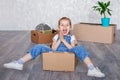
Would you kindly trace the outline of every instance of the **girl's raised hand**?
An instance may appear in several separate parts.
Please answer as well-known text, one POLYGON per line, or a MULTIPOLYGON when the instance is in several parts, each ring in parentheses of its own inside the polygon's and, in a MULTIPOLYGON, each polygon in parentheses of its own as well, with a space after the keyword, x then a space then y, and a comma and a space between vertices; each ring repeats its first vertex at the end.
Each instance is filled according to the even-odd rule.
POLYGON ((64 36, 62 31, 59 32, 60 38, 61 43, 64 39, 64 36))

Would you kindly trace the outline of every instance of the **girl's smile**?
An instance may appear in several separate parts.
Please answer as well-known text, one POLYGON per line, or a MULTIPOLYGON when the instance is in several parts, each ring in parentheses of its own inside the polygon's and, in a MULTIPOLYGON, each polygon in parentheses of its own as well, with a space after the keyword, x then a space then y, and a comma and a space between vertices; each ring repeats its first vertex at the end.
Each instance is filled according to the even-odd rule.
POLYGON ((64 35, 67 35, 68 31, 67 29, 63 29, 63 31, 62 31, 64 35))

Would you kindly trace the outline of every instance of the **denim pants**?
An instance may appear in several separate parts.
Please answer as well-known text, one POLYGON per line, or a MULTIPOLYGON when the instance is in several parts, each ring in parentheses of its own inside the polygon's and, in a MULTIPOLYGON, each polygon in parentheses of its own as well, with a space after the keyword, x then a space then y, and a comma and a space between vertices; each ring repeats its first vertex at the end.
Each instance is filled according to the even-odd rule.
MULTIPOLYGON (((89 56, 89 52, 82 46, 81 45, 73 47, 74 48, 68 49, 63 43, 59 43, 61 44, 59 45, 56 51, 59 52, 70 52, 75 53, 75 54, 79 60, 84 61, 85 58, 89 56)), ((43 44, 38 44, 34 46, 29 50, 30 55, 31 53, 32 59, 34 59, 39 55, 45 52, 55 51, 50 48, 50 47, 43 44)), ((69 36, 64 36, 64 39, 70 44, 71 37, 69 36)))

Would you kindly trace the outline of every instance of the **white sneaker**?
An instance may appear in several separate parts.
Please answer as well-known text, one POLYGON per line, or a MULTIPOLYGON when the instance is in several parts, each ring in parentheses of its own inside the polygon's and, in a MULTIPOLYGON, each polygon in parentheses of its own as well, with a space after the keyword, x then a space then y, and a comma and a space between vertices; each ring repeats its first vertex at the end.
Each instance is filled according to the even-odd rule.
POLYGON ((5 68, 15 69, 19 70, 23 70, 23 64, 20 64, 16 61, 12 61, 14 62, 7 63, 3 65, 5 68))
POLYGON ((101 77, 105 77, 105 75, 106 74, 102 73, 97 67, 92 70, 88 70, 87 76, 88 74, 88 76, 101 77))

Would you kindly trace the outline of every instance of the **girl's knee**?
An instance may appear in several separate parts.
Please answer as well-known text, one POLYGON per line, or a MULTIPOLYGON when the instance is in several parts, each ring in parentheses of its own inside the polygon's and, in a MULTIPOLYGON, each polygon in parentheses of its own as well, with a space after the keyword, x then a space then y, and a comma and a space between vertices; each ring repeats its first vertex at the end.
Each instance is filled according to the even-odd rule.
POLYGON ((77 56, 79 60, 84 61, 86 57, 90 56, 88 54, 84 54, 78 55, 77 53, 76 57, 77 56))
POLYGON ((34 58, 38 56, 39 54, 40 56, 40 52, 41 53, 39 49, 32 49, 28 52, 31 54, 32 58, 34 58))

